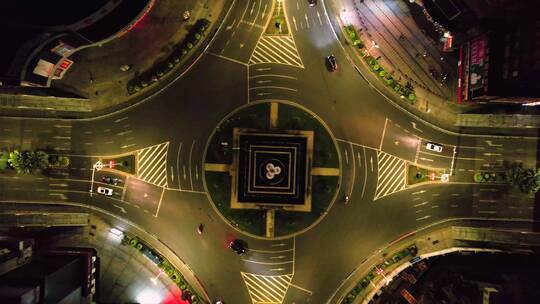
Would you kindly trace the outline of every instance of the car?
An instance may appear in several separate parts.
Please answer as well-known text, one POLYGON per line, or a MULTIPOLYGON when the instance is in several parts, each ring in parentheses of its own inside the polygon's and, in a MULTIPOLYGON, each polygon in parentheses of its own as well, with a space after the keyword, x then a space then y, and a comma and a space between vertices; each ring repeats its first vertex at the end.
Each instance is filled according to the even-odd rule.
POLYGON ((104 176, 101 179, 102 182, 105 183, 117 186, 121 181, 120 179, 116 177, 104 176))
POLYGON ((113 189, 104 187, 98 187, 97 190, 98 193, 104 195, 108 196, 112 196, 113 194, 113 189))
POLYGON ((326 57, 326 64, 329 71, 332 72, 336 70, 337 70, 338 67, 335 56, 334 55, 330 55, 326 57))
POLYGON ((316 0, 308 0, 308 3, 310 7, 312 7, 316 6, 317 2, 316 0))
POLYGON ((435 143, 429 142, 426 145, 426 149, 432 151, 438 152, 442 152, 443 148, 441 145, 435 143))
POLYGON ((238 239, 235 239, 229 243, 229 248, 230 248, 236 253, 239 255, 242 255, 247 252, 247 248, 246 247, 242 241, 238 239))

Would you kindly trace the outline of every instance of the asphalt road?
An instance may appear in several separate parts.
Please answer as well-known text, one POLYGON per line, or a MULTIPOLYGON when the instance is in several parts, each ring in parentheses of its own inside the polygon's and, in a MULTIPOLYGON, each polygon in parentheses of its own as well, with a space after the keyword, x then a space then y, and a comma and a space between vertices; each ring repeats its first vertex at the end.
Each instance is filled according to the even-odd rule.
POLYGON ((304 1, 286 1, 285 5, 292 37, 275 39, 260 38, 271 11, 271 1, 237 1, 207 53, 186 75, 161 92, 135 107, 98 118, 78 121, 0 118, 0 142, 3 147, 26 149, 45 149, 72 156, 70 168, 56 170, 43 177, 0 176, 0 200, 6 201, 79 202, 102 208, 136 223, 165 242, 193 269, 211 296, 229 303, 250 303, 253 299, 262 298, 279 303, 325 303, 347 275, 365 258, 400 235, 442 220, 452 218, 488 218, 533 219, 535 198, 521 194, 502 185, 473 184, 472 175, 477 170, 502 170, 502 162, 523 162, 526 167, 536 167, 538 148, 537 138, 457 135, 432 126, 394 106, 369 85, 357 72, 335 37, 322 3, 312 8, 304 1), (322 222, 304 234, 285 240, 270 241, 250 239, 231 228, 216 214, 207 198, 203 184, 203 155, 207 139, 222 118, 237 107, 259 100, 286 100, 302 105, 322 118, 336 138, 341 157, 343 172, 341 192, 351 196, 350 204, 336 203, 322 222), (140 154, 139 169, 149 173, 134 177, 105 170, 93 173, 92 164, 101 156, 117 155, 132 151, 140 154), (410 187, 405 184, 405 166, 410 163, 442 170, 452 174, 449 182, 410 187), (122 180, 110 198, 88 191, 101 185, 102 176, 115 176, 122 180), (239 236, 249 243, 250 253, 239 258, 227 248, 227 241, 239 236), (339 67, 333 74, 326 69, 324 61, 329 53, 336 56, 339 67), (425 150, 427 141, 444 145, 441 153, 425 150), (195 232, 199 223, 204 223, 206 232, 201 236, 195 232))

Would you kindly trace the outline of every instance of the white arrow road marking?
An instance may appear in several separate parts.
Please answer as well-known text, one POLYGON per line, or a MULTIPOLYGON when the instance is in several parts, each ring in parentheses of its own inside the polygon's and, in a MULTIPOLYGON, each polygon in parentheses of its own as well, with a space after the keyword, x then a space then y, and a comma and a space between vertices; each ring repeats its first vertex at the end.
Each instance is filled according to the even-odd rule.
POLYGON ((411 123, 413 127, 413 129, 414 129, 422 133, 424 132, 420 129, 418 128, 417 127, 417 126, 415 122, 411 122, 411 123))
POLYGON ((371 169, 372 173, 374 169, 373 164, 373 158, 374 157, 370 156, 370 161, 371 169))
POLYGON ((504 145, 500 144, 495 144, 491 141, 493 140, 485 140, 485 141, 489 146, 496 147, 501 147, 504 145))
POLYGON ((183 165, 183 179, 185 180, 187 178, 186 171, 186 167, 187 166, 183 165))
POLYGON ((250 11, 250 16, 251 16, 254 10, 254 8, 256 4, 256 2, 254 2, 250 11))
POLYGON ((266 2, 262 13, 261 19, 264 19, 266 8, 267 10, 267 4, 266 2))
POLYGON ((293 17, 293 22, 295 29, 295 31, 298 31, 297 22, 294 16, 293 17))
POLYGON ((256 71, 266 71, 271 70, 271 68, 257 68, 256 71))
POLYGON ((426 215, 428 216, 424 216, 416 219, 416 221, 424 220, 429 218, 432 216, 426 215))
POLYGON ((323 25, 321 17, 319 13, 319 11, 317 11, 317 16, 319 20, 320 25, 322 26, 323 25))
POLYGON ((309 26, 309 22, 308 17, 306 12, 305 16, 306 24, 307 24, 307 28, 311 27, 309 26))
POLYGON ((348 153, 346 149, 345 152, 344 150, 346 163, 347 165, 349 162, 348 157, 348 153))
POLYGON ((226 28, 227 31, 232 29, 236 21, 236 19, 234 19, 232 23, 228 26, 226 28))
POLYGON ((174 173, 173 166, 171 166, 171 181, 174 181, 174 173))
POLYGON ((127 213, 125 209, 122 207, 117 205, 113 205, 114 207, 119 208, 122 213, 127 213))

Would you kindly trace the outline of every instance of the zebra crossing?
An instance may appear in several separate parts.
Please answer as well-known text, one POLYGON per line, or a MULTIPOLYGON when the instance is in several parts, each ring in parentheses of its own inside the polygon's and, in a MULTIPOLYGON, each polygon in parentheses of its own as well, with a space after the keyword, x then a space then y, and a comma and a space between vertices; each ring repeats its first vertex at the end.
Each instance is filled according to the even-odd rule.
POLYGON ((249 64, 272 63, 291 65, 303 68, 304 67, 301 59, 298 53, 294 40, 292 36, 272 35, 263 35, 257 44, 255 49, 250 58, 249 64))
POLYGON ((137 151, 137 178, 144 181, 158 186, 168 188, 167 177, 167 169, 166 165, 169 142, 165 142, 160 144, 145 148, 137 151))
POLYGON ((374 200, 378 199, 391 194, 405 189, 407 180, 406 171, 406 161, 381 151, 379 151, 377 155, 378 163, 378 172, 377 185, 374 200))
POLYGON ((281 304, 290 285, 293 276, 292 274, 275 276, 267 275, 260 275, 249 273, 241 272, 242 276, 247 288, 253 304, 281 304))

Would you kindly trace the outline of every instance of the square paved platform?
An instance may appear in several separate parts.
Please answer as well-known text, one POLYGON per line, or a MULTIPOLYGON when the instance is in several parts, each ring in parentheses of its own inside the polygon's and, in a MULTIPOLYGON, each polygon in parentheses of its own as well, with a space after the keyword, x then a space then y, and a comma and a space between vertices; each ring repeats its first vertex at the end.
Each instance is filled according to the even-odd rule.
POLYGON ((235 128, 233 132, 233 146, 234 156, 231 168, 232 182, 231 208, 240 209, 268 209, 277 208, 294 211, 311 211, 311 176, 309 172, 311 165, 313 145, 313 131, 281 131, 277 133, 269 133, 265 130, 241 129, 235 128))

